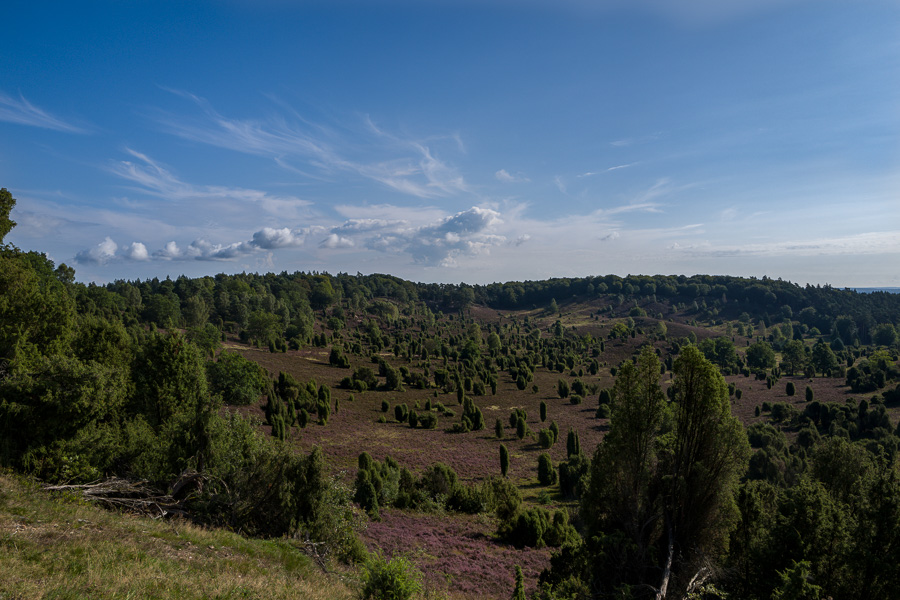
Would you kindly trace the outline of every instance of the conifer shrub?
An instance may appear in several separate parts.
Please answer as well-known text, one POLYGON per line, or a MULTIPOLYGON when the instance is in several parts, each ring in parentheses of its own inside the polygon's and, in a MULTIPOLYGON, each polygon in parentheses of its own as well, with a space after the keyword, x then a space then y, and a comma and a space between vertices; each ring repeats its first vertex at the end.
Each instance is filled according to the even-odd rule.
POLYGON ((422 429, 435 429, 437 425, 438 419, 434 413, 428 412, 422 414, 418 416, 418 427, 422 429))
POLYGON ((525 421, 522 417, 518 417, 516 424, 516 434, 518 439, 524 439, 528 432, 528 427, 525 421))
POLYGON ((551 448, 555 442, 555 439, 551 430, 545 428, 540 430, 538 435, 539 441, 540 446, 545 449, 551 448))
POLYGON ((541 484, 546 486, 553 485, 557 482, 557 472, 548 453, 541 453, 538 459, 538 479, 541 484))

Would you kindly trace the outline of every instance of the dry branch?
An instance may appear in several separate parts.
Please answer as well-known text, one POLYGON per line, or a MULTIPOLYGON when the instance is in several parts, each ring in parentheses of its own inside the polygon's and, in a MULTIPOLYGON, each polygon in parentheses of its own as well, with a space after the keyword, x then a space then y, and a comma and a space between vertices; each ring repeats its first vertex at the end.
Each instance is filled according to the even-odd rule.
POLYGON ((118 478, 111 478, 105 480, 82 484, 53 485, 43 487, 47 491, 76 493, 86 500, 100 504, 108 508, 115 508, 144 514, 157 518, 172 515, 186 515, 187 513, 182 502, 167 494, 162 494, 156 489, 150 486, 147 481, 134 481, 118 478))

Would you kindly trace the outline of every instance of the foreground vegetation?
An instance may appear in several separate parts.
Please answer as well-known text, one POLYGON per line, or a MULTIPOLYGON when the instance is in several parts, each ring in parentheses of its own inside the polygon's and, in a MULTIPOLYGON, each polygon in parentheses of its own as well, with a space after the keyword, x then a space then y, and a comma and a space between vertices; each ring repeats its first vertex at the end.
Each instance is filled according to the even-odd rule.
MULTIPOLYGON (((441 594, 548 598, 825 598, 898 597, 891 583, 900 579, 900 510, 897 409, 900 399, 897 327, 900 297, 728 277, 601 277, 477 286, 421 285, 382 275, 274 274, 115 282, 107 286, 80 285, 70 268, 6 245, 0 257, 0 465, 79 495, 112 478, 141 485, 94 499, 108 506, 184 517, 136 527, 189 540, 174 553, 204 573, 229 573, 197 597, 274 596, 301 580, 326 586, 325 597, 441 594), (233 579, 257 571, 227 564, 238 553, 202 550, 239 547, 273 571, 272 591, 233 579), (332 578, 317 580, 309 559, 356 578, 350 587, 332 578)), ((46 525, 27 504, 50 502, 12 475, 6 475, 0 517, 13 525, 4 546, 15 551, 2 561, 10 580, 43 582, 23 589, 72 597, 103 596, 191 597, 168 575, 165 549, 133 548, 127 534, 107 534, 134 522, 73 503, 45 505, 59 527, 46 525), (136 560, 136 588, 105 585, 104 578, 136 560), (100 553, 85 558, 79 539, 95 535, 100 553), (49 541, 57 561, 39 559, 42 541, 49 541), (27 518, 35 538, 17 538, 27 518)), ((11 228, 12 195, 0 192, 0 243, 11 228)))
POLYGON ((324 575, 319 567, 288 540, 276 539, 269 540, 253 539, 223 530, 202 528, 183 520, 163 520, 117 513, 87 505, 74 496, 51 496, 32 483, 7 473, 0 476, 0 599, 62 598, 305 598, 326 600, 356 597, 354 583, 346 584, 342 575, 324 575))

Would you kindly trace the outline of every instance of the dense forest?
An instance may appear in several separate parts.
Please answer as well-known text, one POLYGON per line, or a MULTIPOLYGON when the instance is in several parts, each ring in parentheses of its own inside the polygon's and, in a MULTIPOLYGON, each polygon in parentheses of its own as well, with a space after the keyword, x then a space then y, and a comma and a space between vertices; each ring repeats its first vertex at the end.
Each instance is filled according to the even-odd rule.
POLYGON ((122 486, 93 498, 118 509, 160 510, 200 524, 264 538, 293 538, 325 562, 358 565, 362 597, 404 598, 432 594, 549 598, 900 598, 900 484, 898 460, 900 393, 900 294, 871 293, 727 276, 607 276, 473 285, 421 284, 379 274, 273 273, 81 284, 70 267, 2 242, 15 224, 9 216, 16 201, 6 189, 0 190, 0 466, 59 489, 85 492, 113 480, 122 486), (396 537, 392 554, 377 533, 394 521, 424 522, 429 514, 487 529, 478 541, 491 551, 510 548, 502 568, 533 559, 533 566, 509 568, 506 590, 465 589, 462 576, 436 587, 434 572, 449 568, 403 554, 404 537, 396 537))

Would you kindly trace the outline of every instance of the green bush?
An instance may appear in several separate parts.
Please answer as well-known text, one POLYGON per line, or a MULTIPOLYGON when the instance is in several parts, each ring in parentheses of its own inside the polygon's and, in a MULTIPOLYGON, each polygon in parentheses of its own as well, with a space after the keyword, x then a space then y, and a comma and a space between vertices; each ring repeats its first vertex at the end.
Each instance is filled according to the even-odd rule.
POLYGON ((795 386, 793 382, 788 382, 786 385, 786 394, 789 396, 794 396, 796 391, 795 386))
POLYGON ((538 479, 541 484, 547 486, 556 484, 557 478, 557 472, 548 453, 543 453, 539 456, 538 463, 538 479))
POLYGON ((555 438, 552 431, 548 429, 540 429, 538 436, 539 443, 542 448, 547 449, 551 448, 555 442, 555 438))
POLYGON ((376 552, 364 564, 360 594, 362 600, 409 600, 423 589, 422 582, 422 575, 409 560, 402 556, 396 556, 390 559, 385 559, 381 554, 376 552))

